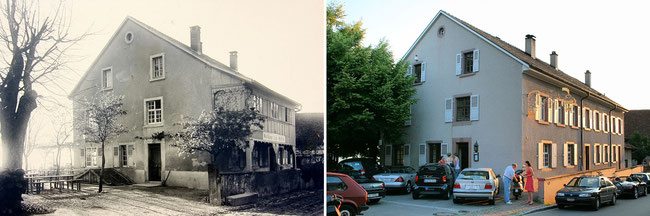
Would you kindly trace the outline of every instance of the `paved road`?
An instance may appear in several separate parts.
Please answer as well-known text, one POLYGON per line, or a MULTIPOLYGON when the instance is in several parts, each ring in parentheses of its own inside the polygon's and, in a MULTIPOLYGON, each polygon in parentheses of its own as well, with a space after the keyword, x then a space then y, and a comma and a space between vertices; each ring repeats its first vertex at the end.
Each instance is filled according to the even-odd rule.
POLYGON ((589 208, 583 207, 569 207, 561 210, 557 208, 536 213, 532 214, 537 216, 544 215, 611 215, 629 216, 646 215, 650 215, 650 196, 646 196, 644 197, 640 197, 637 199, 624 198, 624 197, 618 199, 616 205, 613 206, 609 205, 602 206, 600 210, 594 211, 589 208))
POLYGON ((508 211, 519 211, 541 206, 541 204, 531 206, 524 204, 524 200, 513 200, 513 205, 506 205, 503 201, 503 197, 498 197, 495 205, 489 205, 487 201, 480 201, 468 202, 460 204, 454 204, 451 199, 447 200, 434 196, 425 196, 417 200, 413 200, 411 194, 398 194, 390 193, 378 203, 370 206, 369 210, 362 212, 366 215, 388 215, 392 216, 397 215, 464 215, 462 214, 477 215, 488 214, 497 212, 508 213, 508 211))

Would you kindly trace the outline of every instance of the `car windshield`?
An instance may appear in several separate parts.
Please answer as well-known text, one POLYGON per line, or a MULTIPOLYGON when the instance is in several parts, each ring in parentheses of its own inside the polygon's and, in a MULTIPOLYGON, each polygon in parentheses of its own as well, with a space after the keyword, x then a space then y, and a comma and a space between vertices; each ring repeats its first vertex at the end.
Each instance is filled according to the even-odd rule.
POLYGON ((575 177, 577 178, 574 178, 565 186, 570 187, 599 187, 599 178, 591 177, 575 177))
POLYGON ((419 169, 418 173, 425 175, 434 175, 441 176, 445 174, 445 170, 443 166, 424 166, 419 169))
POLYGON ((363 166, 361 162, 359 161, 350 161, 348 162, 343 162, 342 165, 341 165, 344 170, 363 170, 363 166))
POLYGON ((464 179, 481 180, 485 180, 489 179, 489 173, 486 171, 463 171, 458 175, 458 179, 464 179))
POLYGON ((631 176, 639 178, 645 181, 649 180, 648 179, 648 177, 646 175, 642 174, 632 174, 631 176))

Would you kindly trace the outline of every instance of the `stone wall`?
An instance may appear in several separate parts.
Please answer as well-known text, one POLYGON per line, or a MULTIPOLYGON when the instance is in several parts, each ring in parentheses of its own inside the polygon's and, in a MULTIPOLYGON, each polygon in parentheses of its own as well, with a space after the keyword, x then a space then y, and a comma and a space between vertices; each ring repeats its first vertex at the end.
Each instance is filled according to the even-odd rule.
POLYGON ((609 167, 591 170, 572 173, 570 174, 555 176, 547 178, 537 178, 537 188, 536 197, 545 204, 555 204, 555 196, 557 191, 564 188, 564 184, 566 184, 572 179, 579 176, 586 175, 597 175, 601 174, 606 177, 619 176, 627 176, 632 173, 643 172, 643 166, 637 166, 632 168, 618 170, 614 167, 609 167))
POLYGON ((297 169, 289 169, 291 170, 286 170, 263 172, 249 172, 227 173, 221 173, 222 191, 221 196, 225 198, 226 197, 247 192, 252 192, 257 193, 259 197, 266 197, 298 190, 301 188, 301 171, 297 169))

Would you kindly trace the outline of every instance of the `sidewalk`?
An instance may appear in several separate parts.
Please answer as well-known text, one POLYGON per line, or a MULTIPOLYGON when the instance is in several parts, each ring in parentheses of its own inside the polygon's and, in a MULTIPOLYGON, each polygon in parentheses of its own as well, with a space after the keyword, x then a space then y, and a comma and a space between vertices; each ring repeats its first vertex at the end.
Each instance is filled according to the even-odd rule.
POLYGON ((521 198, 518 200, 511 199, 512 205, 505 204, 501 196, 497 201, 493 207, 486 208, 481 210, 470 212, 465 215, 489 215, 493 216, 508 215, 522 215, 526 212, 537 208, 541 208, 546 205, 539 203, 535 203, 532 205, 526 204, 527 198, 521 198))

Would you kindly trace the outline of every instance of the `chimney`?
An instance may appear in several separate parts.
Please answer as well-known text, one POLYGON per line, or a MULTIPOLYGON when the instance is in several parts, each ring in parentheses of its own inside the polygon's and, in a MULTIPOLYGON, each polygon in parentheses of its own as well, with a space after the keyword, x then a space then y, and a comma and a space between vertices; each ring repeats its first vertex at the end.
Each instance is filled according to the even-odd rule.
POLYGON ((190 26, 191 32, 191 49, 200 54, 202 54, 202 43, 200 37, 200 27, 198 26, 192 26, 191 28, 190 26))
POLYGON ((536 58, 535 53, 535 36, 530 34, 528 34, 527 36, 526 34, 525 45, 525 52, 531 56, 534 60, 536 58))
POLYGON ((230 68, 236 71, 238 70, 237 61, 238 56, 238 52, 236 51, 231 51, 230 54, 230 68))
POLYGON ((550 65, 557 70, 558 68, 558 58, 557 58, 558 56, 556 52, 555 51, 552 51, 551 55, 550 53, 550 65))
POLYGON ((590 87, 591 87, 591 73, 588 69, 585 73, 585 84, 590 87))

